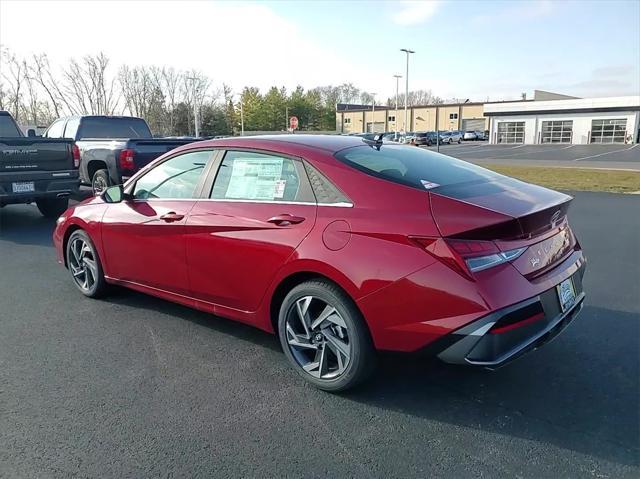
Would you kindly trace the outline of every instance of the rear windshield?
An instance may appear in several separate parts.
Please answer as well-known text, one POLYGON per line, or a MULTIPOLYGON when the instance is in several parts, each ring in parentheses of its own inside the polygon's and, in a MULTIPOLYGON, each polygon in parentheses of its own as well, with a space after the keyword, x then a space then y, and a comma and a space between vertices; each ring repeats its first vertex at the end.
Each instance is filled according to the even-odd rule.
POLYGON ((138 118, 93 118, 90 117, 82 119, 78 137, 81 139, 90 138, 110 138, 123 139, 136 138, 151 139, 152 135, 145 121, 138 118))
POLYGON ((368 174, 398 183, 425 190, 474 182, 486 182, 502 176, 491 171, 467 162, 434 152, 416 147, 408 146, 384 145, 379 147, 375 146, 358 146, 340 151, 335 154, 337 159, 368 174))
POLYGON ((22 137, 21 133, 18 129, 15 123, 11 117, 7 115, 0 115, 0 137, 22 137))

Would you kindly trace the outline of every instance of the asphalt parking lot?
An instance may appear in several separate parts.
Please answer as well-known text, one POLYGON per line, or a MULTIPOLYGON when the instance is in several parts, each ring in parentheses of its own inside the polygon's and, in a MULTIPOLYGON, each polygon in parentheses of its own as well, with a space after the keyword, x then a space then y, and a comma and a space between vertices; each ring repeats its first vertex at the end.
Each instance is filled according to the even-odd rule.
MULTIPOLYGON (((446 145, 440 145, 440 152, 457 158, 480 163, 484 162, 496 164, 517 164, 543 166, 551 166, 625 169, 640 170, 640 144, 628 145, 621 144, 609 145, 570 145, 556 144, 534 145, 492 145, 485 142, 465 142, 460 144, 446 145)), ((429 150, 435 150, 436 146, 431 146, 429 150)))
POLYGON ((12 206, 0 211, 0 477, 285 477, 637 477, 640 473, 640 287, 637 280, 640 269, 640 196, 576 192, 570 218, 589 259, 585 282, 588 299, 580 318, 552 343, 496 372, 459 368, 412 356, 383 356, 377 377, 367 387, 346 395, 332 395, 312 389, 290 370, 275 338, 248 327, 123 289, 100 301, 86 299, 75 290, 66 270, 56 264, 50 238, 54 223, 41 217, 34 206, 12 206))

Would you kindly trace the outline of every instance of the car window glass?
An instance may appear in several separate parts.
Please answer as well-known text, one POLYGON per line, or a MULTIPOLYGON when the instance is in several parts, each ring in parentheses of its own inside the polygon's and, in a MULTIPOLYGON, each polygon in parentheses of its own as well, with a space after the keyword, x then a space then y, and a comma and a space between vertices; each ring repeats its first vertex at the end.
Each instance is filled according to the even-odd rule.
POLYGON ((385 145, 379 148, 360 146, 346 149, 339 152, 335 155, 338 159, 366 173, 392 181, 421 189, 429 189, 451 185, 456 185, 481 181, 489 181, 501 176, 484 168, 434 152, 418 148, 410 148, 403 146, 385 145))
POLYGON ((137 180, 134 190, 134 199, 178 199, 193 198, 198 184, 206 166, 212 155, 212 151, 196 151, 179 155, 161 163, 151 169, 143 176, 137 180))
POLYGON ((215 180, 211 195, 212 199, 243 200, 268 201, 315 201, 301 163, 291 159, 275 155, 251 152, 235 151, 228 151, 225 156, 215 180))
POLYGON ((51 138, 61 138, 63 135, 63 133, 65 122, 64 120, 58 120, 52 124, 47 131, 45 136, 51 138))
POLYGON ((67 138, 75 138, 79 123, 79 118, 72 118, 67 121, 64 131, 64 137, 67 138))

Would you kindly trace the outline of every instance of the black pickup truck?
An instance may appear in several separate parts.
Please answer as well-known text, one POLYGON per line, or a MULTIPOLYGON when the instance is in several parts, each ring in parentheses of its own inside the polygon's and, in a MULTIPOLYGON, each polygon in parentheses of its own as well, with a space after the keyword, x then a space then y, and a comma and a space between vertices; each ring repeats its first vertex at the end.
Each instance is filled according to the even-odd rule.
POLYGON ((46 139, 29 136, 25 137, 9 113, 5 111, 0 111, 0 207, 10 204, 27 203, 35 202, 41 213, 47 217, 57 217, 67 209, 69 196, 78 192, 79 184, 78 173, 79 153, 72 139, 46 139))
POLYGON ((72 138, 80 150, 80 179, 82 184, 91 185, 95 195, 99 194, 108 186, 122 183, 140 169, 164 153, 182 145, 195 141, 194 139, 170 139, 154 138, 146 122, 140 118, 124 116, 75 116, 73 117, 61 118, 52 123, 43 135, 48 138, 72 138))

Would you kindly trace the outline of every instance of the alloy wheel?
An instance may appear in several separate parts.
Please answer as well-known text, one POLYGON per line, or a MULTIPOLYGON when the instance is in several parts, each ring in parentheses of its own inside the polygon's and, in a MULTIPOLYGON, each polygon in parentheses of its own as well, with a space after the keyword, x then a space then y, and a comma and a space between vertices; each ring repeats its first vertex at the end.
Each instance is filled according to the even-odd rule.
POLYGON ((286 320, 286 338, 288 346, 297 363, 311 376, 318 379, 336 379, 344 373, 350 361, 352 353, 352 347, 347 326, 343 318, 334 306, 314 296, 304 296, 296 301, 289 310, 286 320))
POLYGON ((106 188, 109 186, 103 177, 99 175, 95 175, 93 179, 93 183, 92 187, 94 194, 94 196, 97 196, 103 193, 106 188))
POLYGON ((68 261, 75 283, 84 291, 90 291, 96 283, 98 276, 98 268, 95 255, 90 245, 82 237, 78 237, 73 239, 69 248, 69 256, 68 261))

